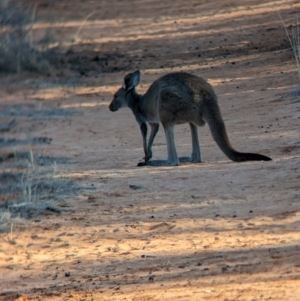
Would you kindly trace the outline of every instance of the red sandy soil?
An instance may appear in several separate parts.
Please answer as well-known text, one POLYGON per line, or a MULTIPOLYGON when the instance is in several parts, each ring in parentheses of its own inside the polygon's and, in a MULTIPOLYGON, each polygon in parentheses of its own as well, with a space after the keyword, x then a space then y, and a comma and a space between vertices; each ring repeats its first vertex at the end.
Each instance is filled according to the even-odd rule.
MULTIPOLYGON (((299 84, 295 60, 278 14, 279 10, 288 26, 293 25, 300 8, 299 1, 218 0, 208 1, 159 1, 149 0, 117 1, 75 1, 38 2, 37 13, 41 16, 34 28, 38 31, 51 24, 57 40, 69 51, 61 56, 60 64, 53 67, 56 78, 25 74, 16 83, 2 75, 7 84, 0 91, 1 109, 15 105, 16 126, 2 136, 7 139, 25 140, 29 137, 52 137, 51 144, 18 144, 0 148, 1 156, 13 151, 29 151, 56 159, 58 177, 71 180, 82 188, 74 196, 65 192, 55 206, 69 209, 59 214, 47 210, 31 218, 24 218, 0 234, 0 300, 179 300, 236 300, 300 300, 300 136, 300 96, 290 96, 299 84), (214 142, 207 126, 199 130, 204 164, 184 164, 177 167, 137 167, 143 156, 141 136, 131 113, 127 108, 113 114, 107 109, 113 94, 121 85, 124 75, 137 69, 141 70, 141 84, 138 90, 142 94, 158 76, 177 70, 184 70, 201 76, 214 86, 232 145, 240 151, 255 152, 272 157, 272 162, 234 163, 227 159, 214 142), (47 118, 24 115, 31 108, 43 112, 58 111, 67 113, 47 118), (86 17, 93 11, 76 37, 76 33, 86 17)), ((189 125, 176 126, 175 134, 177 150, 180 156, 188 156, 192 150, 189 125)), ((167 155, 164 134, 161 128, 153 148, 153 159, 165 159, 167 155)), ((2 172, 14 172, 8 160, 0 164, 2 172)), ((13 118, 1 115, 2 124, 13 118)))

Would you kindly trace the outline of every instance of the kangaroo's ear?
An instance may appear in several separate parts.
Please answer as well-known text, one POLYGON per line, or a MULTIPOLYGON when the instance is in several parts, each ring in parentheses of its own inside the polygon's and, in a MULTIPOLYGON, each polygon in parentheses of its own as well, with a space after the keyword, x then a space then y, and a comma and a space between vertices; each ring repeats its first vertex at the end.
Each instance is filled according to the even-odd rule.
POLYGON ((125 76, 123 85, 123 89, 127 90, 126 91, 134 88, 139 84, 140 80, 140 72, 141 71, 137 70, 136 71, 125 76))

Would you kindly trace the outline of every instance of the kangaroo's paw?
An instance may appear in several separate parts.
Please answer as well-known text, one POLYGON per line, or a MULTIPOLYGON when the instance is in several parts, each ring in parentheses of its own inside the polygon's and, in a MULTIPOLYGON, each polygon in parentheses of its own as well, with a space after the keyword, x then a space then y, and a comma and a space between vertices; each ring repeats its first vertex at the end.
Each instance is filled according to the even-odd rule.
POLYGON ((148 162, 152 157, 152 154, 148 154, 147 156, 146 154, 144 158, 142 158, 146 161, 144 162, 148 162))
POLYGON ((145 161, 145 162, 149 161, 152 157, 152 150, 151 149, 147 149, 149 150, 145 153, 145 157, 143 158, 145 161))

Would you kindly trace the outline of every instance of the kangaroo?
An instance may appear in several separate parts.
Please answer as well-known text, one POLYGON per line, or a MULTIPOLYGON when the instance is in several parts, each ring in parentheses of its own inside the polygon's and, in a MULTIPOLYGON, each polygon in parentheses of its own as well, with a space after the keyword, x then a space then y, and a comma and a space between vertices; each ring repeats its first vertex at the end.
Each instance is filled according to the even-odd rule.
POLYGON ((144 95, 139 95, 135 89, 138 85, 140 80, 140 70, 126 75, 122 86, 114 95, 113 99, 109 106, 110 111, 114 112, 123 107, 129 107, 132 111, 140 128, 143 140, 144 158, 144 162, 140 162, 138 166, 148 165, 157 166, 175 166, 182 162, 202 162, 197 126, 204 126, 206 122, 208 124, 214 140, 226 156, 233 161, 237 162, 250 161, 268 161, 273 159, 263 155, 252 153, 244 153, 236 151, 231 145, 227 135, 225 126, 218 103, 217 97, 211 85, 200 77, 184 72, 176 72, 167 74, 154 81, 147 91, 144 95), (174 124, 189 123, 192 139, 192 151, 191 158, 184 157, 178 159, 174 139, 174 124), (152 145, 159 128, 159 122, 164 128, 166 140, 168 156, 167 160, 150 160, 152 157, 152 145), (148 143, 147 142, 147 122, 151 128, 151 132, 148 143))

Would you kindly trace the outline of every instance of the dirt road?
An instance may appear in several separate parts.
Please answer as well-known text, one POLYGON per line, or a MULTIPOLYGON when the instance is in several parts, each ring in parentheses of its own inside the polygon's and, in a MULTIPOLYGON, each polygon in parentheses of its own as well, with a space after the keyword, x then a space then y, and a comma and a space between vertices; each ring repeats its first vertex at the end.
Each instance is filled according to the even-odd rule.
MULTIPOLYGON (((54 197, 51 206, 31 215, 8 223, 8 228, 0 234, 0 300, 179 300, 280 300, 300 301, 300 139, 299 135, 300 113, 299 96, 290 96, 299 84, 294 56, 278 15, 279 10, 289 26, 295 24, 295 15, 300 9, 299 1, 231 1, 227 0, 201 1, 145 1, 88 1, 56 1, 53 6, 42 0, 36 9, 40 18, 35 28, 41 30, 44 18, 52 16, 56 40, 63 42, 66 50, 54 70, 56 79, 26 74, 15 83, 10 80, 0 91, 0 116, 3 124, 16 120, 13 128, 2 133, 0 142, 2 183, 20 179, 20 168, 9 154, 14 152, 20 155, 32 151, 36 168, 54 168, 52 180, 58 183, 46 192, 54 197), (108 111, 108 105, 126 74, 137 69, 141 70, 141 84, 138 90, 142 94, 157 77, 168 72, 182 70, 201 76, 214 86, 232 145, 239 151, 256 152, 272 157, 272 162, 234 163, 227 159, 214 142, 207 126, 199 130, 204 164, 184 164, 178 167, 137 167, 143 156, 141 136, 131 112, 125 109, 115 113, 108 111), (83 25, 83 20, 94 10, 93 14, 83 25)), ((188 156, 192 150, 189 125, 175 127, 175 140, 179 155, 188 156)), ((164 134, 161 128, 153 148, 153 158, 165 159, 167 155, 164 134)), ((12 195, 2 190, 2 204, 12 195)))

